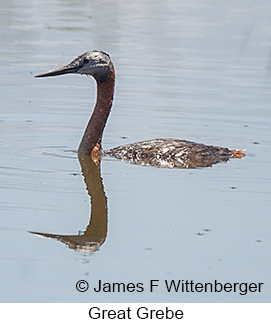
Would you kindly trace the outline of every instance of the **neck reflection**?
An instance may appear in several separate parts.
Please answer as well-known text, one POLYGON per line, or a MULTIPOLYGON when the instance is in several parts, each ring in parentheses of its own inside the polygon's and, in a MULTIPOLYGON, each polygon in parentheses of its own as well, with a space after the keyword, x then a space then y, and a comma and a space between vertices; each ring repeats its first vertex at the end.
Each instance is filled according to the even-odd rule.
POLYGON ((89 224, 84 232, 77 235, 65 235, 45 233, 35 232, 29 232, 35 235, 59 241, 65 244, 70 248, 85 253, 96 252, 105 241, 107 236, 107 223, 108 221, 107 198, 104 191, 102 180, 100 173, 100 162, 94 163, 90 155, 78 155, 78 156, 82 172, 91 203, 91 211, 89 224))

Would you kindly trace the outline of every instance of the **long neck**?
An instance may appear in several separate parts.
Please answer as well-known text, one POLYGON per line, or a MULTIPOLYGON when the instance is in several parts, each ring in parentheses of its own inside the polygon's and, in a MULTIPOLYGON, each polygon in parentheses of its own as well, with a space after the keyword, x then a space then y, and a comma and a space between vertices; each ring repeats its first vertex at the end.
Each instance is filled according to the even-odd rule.
POLYGON ((86 128, 80 144, 78 150, 78 154, 91 155, 95 160, 96 158, 100 159, 102 155, 101 144, 102 136, 105 125, 112 106, 114 91, 115 75, 114 68, 112 65, 111 74, 105 82, 97 82, 97 93, 96 104, 93 112, 86 128))

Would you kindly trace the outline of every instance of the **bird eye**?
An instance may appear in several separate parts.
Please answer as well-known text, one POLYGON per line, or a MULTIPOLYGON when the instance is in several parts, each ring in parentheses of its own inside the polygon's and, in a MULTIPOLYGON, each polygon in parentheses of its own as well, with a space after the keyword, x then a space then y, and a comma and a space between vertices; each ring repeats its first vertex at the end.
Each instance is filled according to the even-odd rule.
POLYGON ((84 64, 88 64, 89 63, 89 59, 88 58, 84 58, 84 62, 83 60, 84 64))

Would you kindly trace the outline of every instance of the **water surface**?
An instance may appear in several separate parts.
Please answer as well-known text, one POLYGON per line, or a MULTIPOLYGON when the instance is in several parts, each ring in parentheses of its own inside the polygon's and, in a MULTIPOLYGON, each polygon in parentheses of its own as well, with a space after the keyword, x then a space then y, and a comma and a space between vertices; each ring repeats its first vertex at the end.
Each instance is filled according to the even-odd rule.
POLYGON ((15 1, 2 1, 0 13, 1 112, 0 121, 1 159, 0 165, 1 297, 1 302, 247 302, 270 302, 271 289, 270 270, 270 146, 271 61, 270 38, 271 4, 268 0, 218 2, 213 0, 203 1, 102 1, 28 1, 23 3, 15 1), (72 75, 42 80, 34 79, 34 75, 65 64, 81 53, 97 48, 110 53, 117 71, 116 91, 113 109, 105 132, 103 145, 105 149, 136 141, 160 137, 172 137, 234 148, 246 149, 247 155, 244 159, 235 160, 209 168, 192 170, 158 169, 130 165, 107 157, 102 160, 100 177, 107 206, 105 238, 93 252, 80 251, 67 247, 65 243, 32 235, 29 231, 71 236, 82 235, 90 221, 91 205, 83 174, 75 152, 95 101, 95 82, 90 78, 72 75), (78 293, 74 285, 80 278, 96 284, 99 279, 105 282, 143 283, 147 287, 150 279, 186 279, 204 283, 216 280, 223 282, 264 282, 264 291, 241 296, 237 293, 168 293, 160 286, 155 292, 133 293, 78 293))

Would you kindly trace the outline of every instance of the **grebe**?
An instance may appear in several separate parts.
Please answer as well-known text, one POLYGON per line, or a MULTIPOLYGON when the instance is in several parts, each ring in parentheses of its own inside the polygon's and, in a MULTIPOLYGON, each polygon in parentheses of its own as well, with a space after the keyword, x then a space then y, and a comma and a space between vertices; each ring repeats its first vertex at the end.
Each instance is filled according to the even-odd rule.
POLYGON ((231 150, 224 148, 213 146, 209 146, 184 140, 172 139, 157 139, 135 143, 117 147, 106 151, 102 151, 101 142, 104 128, 112 105, 114 93, 115 75, 114 66, 108 54, 104 52, 93 50, 85 53, 77 57, 69 64, 42 74, 36 75, 36 77, 47 77, 73 73, 74 74, 80 74, 91 75, 96 80, 97 86, 97 95, 95 107, 87 126, 78 149, 78 155, 90 155, 94 161, 100 161, 103 155, 109 155, 129 162, 135 164, 152 166, 166 168, 186 168, 207 167, 219 162, 227 161, 230 158, 240 158, 244 156, 243 152, 239 150, 231 150))

